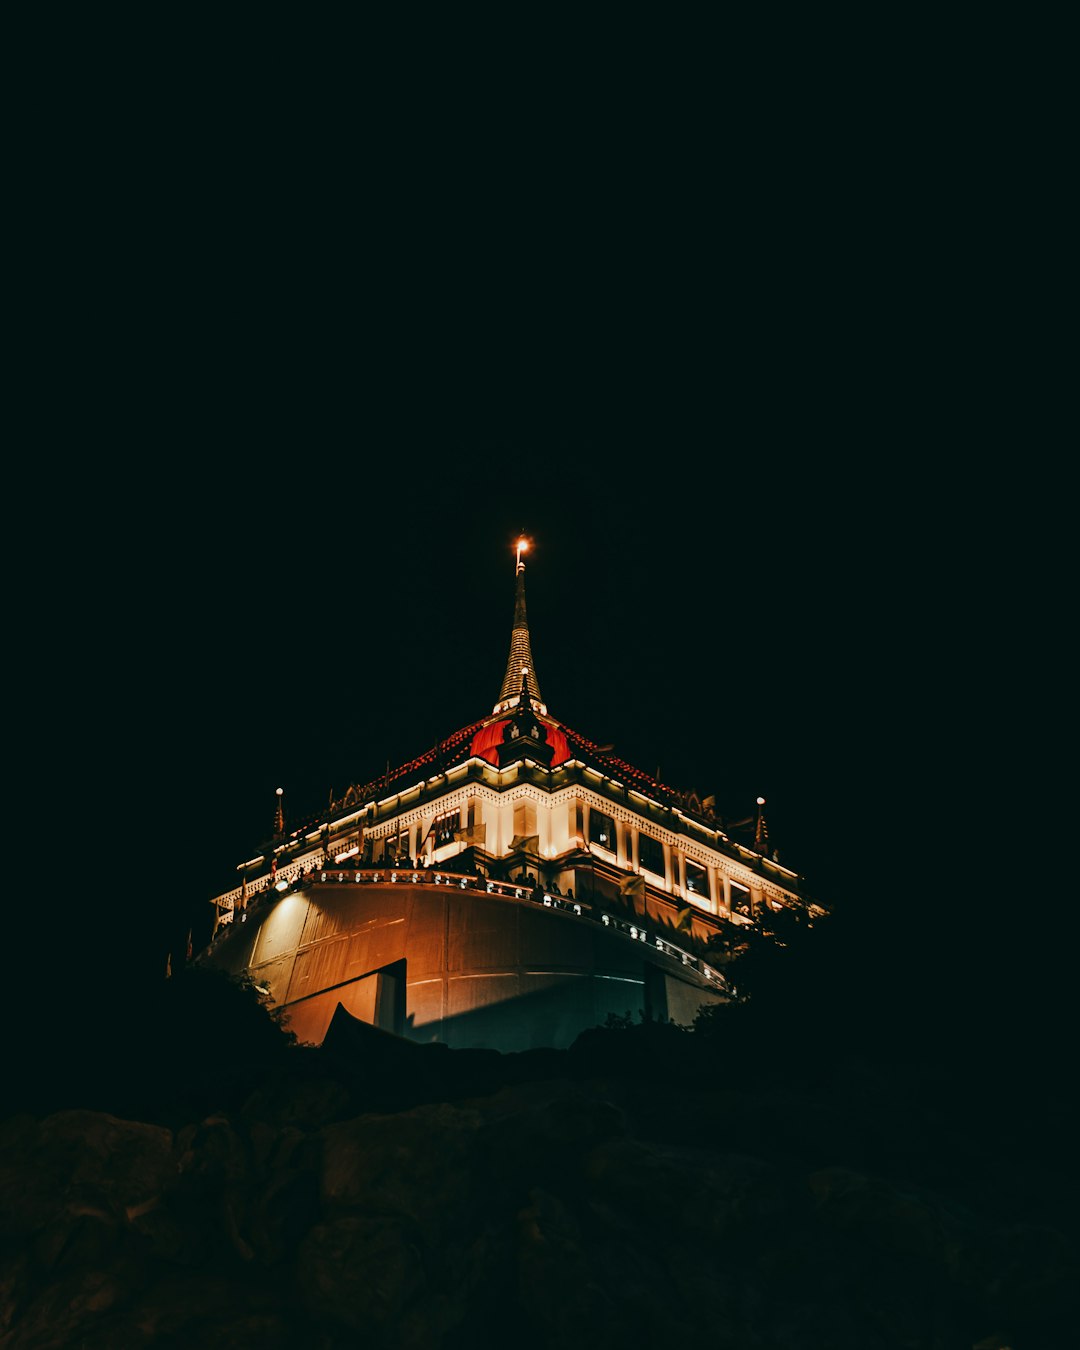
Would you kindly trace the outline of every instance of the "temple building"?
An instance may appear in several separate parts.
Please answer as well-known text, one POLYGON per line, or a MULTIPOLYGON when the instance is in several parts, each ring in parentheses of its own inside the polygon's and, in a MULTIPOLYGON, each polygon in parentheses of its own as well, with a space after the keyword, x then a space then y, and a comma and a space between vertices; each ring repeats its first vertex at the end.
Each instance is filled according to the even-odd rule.
POLYGON ((214 937, 199 961, 251 977, 301 1041, 320 1045, 334 1016, 360 1019, 415 1041, 505 1051, 569 1046, 581 1031, 604 1023, 609 1015, 668 1019, 688 1026, 703 1005, 734 997, 722 968, 710 963, 705 945, 712 935, 754 922, 765 906, 822 910, 805 894, 802 880, 770 851, 761 798, 743 840, 715 814, 713 801, 668 787, 554 718, 541 695, 526 613, 524 539, 516 547, 513 623, 505 674, 492 710, 408 763, 363 786, 353 785, 318 816, 287 830, 279 788, 272 835, 240 866, 237 886, 214 898, 214 937))

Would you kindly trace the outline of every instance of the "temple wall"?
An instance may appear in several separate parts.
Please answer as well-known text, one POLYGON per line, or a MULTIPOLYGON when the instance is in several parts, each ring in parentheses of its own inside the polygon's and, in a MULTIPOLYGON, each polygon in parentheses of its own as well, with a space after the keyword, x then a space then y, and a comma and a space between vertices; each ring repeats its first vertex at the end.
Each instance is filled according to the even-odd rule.
POLYGON ((301 1041, 320 1044, 339 1001, 353 1016, 422 1042, 441 1041, 456 1048, 485 1047, 507 1052, 543 1046, 566 1047, 586 1028, 602 1024, 610 1013, 637 1018, 646 1012, 688 1024, 701 1003, 716 1001, 720 995, 657 954, 654 947, 570 914, 481 892, 412 882, 354 887, 322 883, 287 895, 250 915, 238 933, 228 933, 204 959, 239 974, 250 959, 249 972, 286 1013, 289 1025, 301 1041), (398 978, 403 986, 395 1014, 390 995, 398 978), (244 931, 257 923, 256 937, 244 931))

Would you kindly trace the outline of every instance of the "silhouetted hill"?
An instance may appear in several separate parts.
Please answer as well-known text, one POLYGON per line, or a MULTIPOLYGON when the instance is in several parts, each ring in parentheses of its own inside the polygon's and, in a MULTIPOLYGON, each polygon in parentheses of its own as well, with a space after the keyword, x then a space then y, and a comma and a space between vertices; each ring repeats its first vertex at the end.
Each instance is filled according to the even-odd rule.
POLYGON ((979 971, 937 990, 887 948, 889 933, 844 920, 758 966, 749 1003, 715 1009, 689 1029, 659 1024, 612 1026, 586 1033, 570 1048, 507 1055, 404 1042, 339 1013, 322 1048, 295 1046, 249 988, 192 965, 168 980, 99 995, 90 1011, 18 1043, 0 1138, 0 1342, 4 1348, 194 1346, 333 1350, 358 1343, 385 1346, 658 1347, 689 1341, 729 1347, 1060 1347, 1073 1337, 1080 1199, 1071 1075, 1053 1037, 1035 1035, 1057 993, 1025 1010, 980 992, 979 971))

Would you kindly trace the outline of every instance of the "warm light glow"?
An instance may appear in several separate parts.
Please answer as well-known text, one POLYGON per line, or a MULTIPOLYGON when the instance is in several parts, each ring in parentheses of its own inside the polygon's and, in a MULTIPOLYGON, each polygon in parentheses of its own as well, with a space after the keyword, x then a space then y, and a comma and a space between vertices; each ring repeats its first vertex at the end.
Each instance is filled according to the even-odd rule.
POLYGON ((757 805, 761 806, 765 804, 765 798, 760 796, 756 799, 757 801, 757 805))
POLYGON ((283 795, 283 788, 279 787, 276 790, 276 795, 280 795, 279 796, 283 795))

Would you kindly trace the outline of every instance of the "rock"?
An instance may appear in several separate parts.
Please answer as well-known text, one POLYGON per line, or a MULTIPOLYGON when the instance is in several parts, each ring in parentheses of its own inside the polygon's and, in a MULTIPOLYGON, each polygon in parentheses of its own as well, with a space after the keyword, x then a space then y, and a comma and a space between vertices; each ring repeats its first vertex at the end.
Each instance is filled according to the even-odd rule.
POLYGON ((718 1350, 889 1350, 986 1344, 1054 1350, 1075 1338, 1070 1324, 1080 1275, 1076 1246, 1077 1170, 1064 1121, 1035 1156, 1016 1155, 1014 1117, 974 1116, 918 1068, 842 1063, 819 1075, 812 1066, 745 1072, 734 1084, 715 1045, 695 1069, 692 1036, 649 1032, 606 1073, 599 1039, 586 1054, 474 1061, 443 1054, 410 1058, 386 1038, 362 1038, 363 1047, 385 1060, 383 1099, 397 1105, 340 1114, 365 1098, 356 1065, 335 1081, 332 1060, 304 1056, 300 1071, 206 1104, 198 1117, 167 1114, 176 1131, 87 1110, 0 1120, 0 1349, 19 1350, 340 1350, 356 1344, 387 1350, 439 1350, 491 1343, 492 1329, 516 1350, 656 1350, 656 1346, 706 1344, 718 1350), (443 1074, 448 1097, 415 1105, 409 1093, 431 1090, 443 1074), (397 1070, 426 1065, 415 1084, 397 1070))
POLYGON ((627 1133, 624 1112, 603 1093, 568 1081, 543 1082, 506 1087, 488 1098, 470 1100, 470 1104, 483 1118, 481 1146, 486 1167, 494 1183, 511 1193, 511 1203, 518 1205, 532 1184, 558 1191, 579 1176, 592 1147, 627 1133))
POLYGON ((118 1213, 153 1202, 175 1176, 171 1131, 163 1127, 122 1120, 99 1112, 70 1110, 51 1115, 31 1127, 21 1124, 0 1154, 0 1237, 17 1237, 42 1229, 70 1200, 103 1212, 118 1213))
POLYGON ((426 1279, 416 1226, 403 1217, 380 1215, 347 1215, 313 1227, 299 1247, 297 1262, 297 1284, 305 1305, 317 1319, 375 1339, 379 1345, 390 1329, 400 1327, 406 1316, 418 1321, 417 1303, 426 1296, 426 1279))
POLYGON ((583 1172, 594 1193, 615 1209, 666 1227, 684 1236, 695 1235, 703 1239, 730 1240, 736 1234, 744 1240, 770 1226, 793 1202, 792 1187, 770 1163, 748 1155, 682 1148, 627 1139, 610 1141, 592 1150, 583 1172))
POLYGON ((445 1242, 459 1242, 482 1198, 474 1186, 480 1116, 477 1111, 448 1104, 422 1106, 389 1116, 366 1115, 322 1130, 321 1201, 331 1215, 352 1208, 403 1216, 419 1225, 432 1249, 445 1242))
POLYGON ((526 1320, 538 1330, 540 1342, 572 1350, 579 1346, 602 1350, 626 1343, 626 1331, 615 1291, 604 1287, 595 1277, 577 1220, 560 1199, 536 1187, 530 1193, 529 1204, 517 1214, 517 1283, 521 1310, 526 1320))

